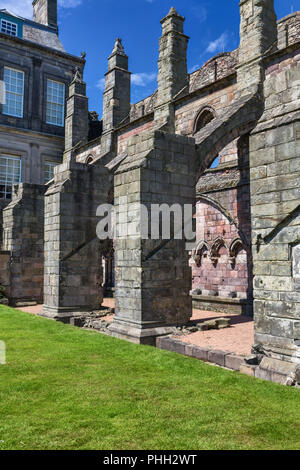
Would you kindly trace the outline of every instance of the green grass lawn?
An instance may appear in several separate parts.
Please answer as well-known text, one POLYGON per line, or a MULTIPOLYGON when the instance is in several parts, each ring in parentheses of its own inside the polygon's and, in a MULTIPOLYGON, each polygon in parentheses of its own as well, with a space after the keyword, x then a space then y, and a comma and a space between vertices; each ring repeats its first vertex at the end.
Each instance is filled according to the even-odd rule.
POLYGON ((144 450, 253 449, 300 449, 300 390, 262 381, 205 364, 197 360, 149 347, 135 345, 93 332, 85 331, 49 320, 32 316, 6 307, 0 307, 0 340, 5 341, 7 349, 7 364, 0 367, 0 449, 67 449, 144 450))

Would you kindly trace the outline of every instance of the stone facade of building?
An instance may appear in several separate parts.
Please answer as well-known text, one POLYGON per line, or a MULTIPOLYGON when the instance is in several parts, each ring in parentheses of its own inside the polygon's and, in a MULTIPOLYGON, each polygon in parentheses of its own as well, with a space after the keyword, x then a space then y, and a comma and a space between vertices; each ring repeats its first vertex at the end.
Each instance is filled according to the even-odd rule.
MULTIPOLYGON (((189 38, 184 34, 184 19, 173 7, 162 21, 162 34, 159 44, 158 91, 133 106, 130 102, 130 75, 128 61, 121 40, 117 39, 108 63, 105 85, 101 135, 91 134, 88 124, 93 119, 88 110, 81 70, 77 70, 71 83, 67 110, 63 164, 55 168, 54 176, 45 193, 44 307, 43 314, 52 318, 65 319, 100 306, 103 296, 102 258, 112 251, 112 244, 96 236, 97 223, 104 214, 97 212, 98 205, 114 203, 116 212, 114 245, 116 316, 110 330, 112 335, 139 343, 154 344, 157 337, 170 332, 172 327, 184 324, 192 316, 192 303, 201 308, 254 314, 255 326, 254 351, 261 362, 260 377, 274 379, 284 371, 296 375, 300 362, 299 225, 300 13, 294 13, 277 22, 273 0, 242 0, 240 4, 241 20, 241 41, 238 50, 216 56, 190 76, 187 71, 186 52, 189 38), (172 232, 166 240, 160 235, 155 239, 146 238, 144 214, 141 204, 149 208, 154 204, 177 205, 183 212, 188 205, 196 220, 197 243, 189 252, 186 248, 187 233, 180 239, 172 232), (216 169, 211 167, 217 156, 220 161, 216 169), (129 230, 127 237, 121 236, 125 225, 129 230)), ((11 226, 18 223, 18 196, 22 207, 26 192, 25 186, 22 194, 20 189, 8 209, 4 226, 12 251, 20 261, 19 273, 25 260, 11 226)), ((24 202, 28 211, 26 216, 35 219, 35 206, 24 202)), ((32 223, 29 231, 35 232, 38 248, 41 235, 32 223)), ((27 281, 21 276, 11 283, 9 291, 14 292, 13 283, 27 281)), ((37 201, 42 194, 36 189, 37 201)), ((28 198, 34 194, 31 186, 28 198)))
MULTIPOLYGON (((6 286, 6 290, 13 303, 24 301, 43 301, 44 253, 43 249, 44 227, 44 194, 46 190, 45 183, 53 178, 54 167, 63 161, 66 107, 70 83, 76 69, 83 73, 85 60, 66 53, 58 37, 57 16, 57 0, 35 0, 33 5, 34 11, 34 21, 18 17, 5 10, 0 10, 1 31, 0 36, 0 79, 6 83, 5 101, 9 104, 10 80, 20 79, 18 93, 20 107, 9 106, 1 100, 0 111, 0 229, 4 220, 5 230, 1 230, 2 248, 9 254, 10 278, 10 287, 4 275, 0 277, 0 283, 6 286), (61 121, 49 108, 57 105, 55 95, 49 96, 48 83, 61 85, 62 97, 60 105, 61 121), (20 182, 22 186, 14 193, 13 184, 20 182), (3 20, 12 27, 7 32, 3 26, 3 20)), ((88 128, 88 120, 84 124, 88 128)))
POLYGON ((77 67, 83 72, 85 62, 82 58, 76 57, 66 53, 59 39, 56 17, 57 13, 57 0, 34 0, 34 21, 24 19, 12 14, 5 10, 0 10, 0 23, 15 25, 15 30, 0 28, 0 80, 6 82, 6 100, 9 104, 10 80, 14 80, 17 74, 20 84, 18 91, 18 99, 19 107, 5 106, 0 99, 0 158, 2 163, 15 161, 16 173, 7 175, 0 173, 0 209, 4 208, 10 202, 12 195, 12 185, 6 185, 4 181, 6 175, 14 183, 18 182, 43 185, 46 181, 52 178, 54 165, 62 162, 62 155, 64 148, 64 102, 68 95, 68 88, 77 67), (64 96, 61 108, 62 118, 60 122, 49 108, 56 105, 55 95, 49 96, 48 83, 61 85, 62 92, 64 96))

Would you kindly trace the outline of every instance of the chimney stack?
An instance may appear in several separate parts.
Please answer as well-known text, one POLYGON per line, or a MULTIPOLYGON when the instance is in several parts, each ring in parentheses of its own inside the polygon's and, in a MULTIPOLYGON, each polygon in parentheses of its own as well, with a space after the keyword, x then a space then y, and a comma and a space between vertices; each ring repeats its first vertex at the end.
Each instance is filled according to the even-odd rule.
POLYGON ((48 26, 52 27, 57 28, 57 0, 33 0, 33 18, 35 22, 48 26))

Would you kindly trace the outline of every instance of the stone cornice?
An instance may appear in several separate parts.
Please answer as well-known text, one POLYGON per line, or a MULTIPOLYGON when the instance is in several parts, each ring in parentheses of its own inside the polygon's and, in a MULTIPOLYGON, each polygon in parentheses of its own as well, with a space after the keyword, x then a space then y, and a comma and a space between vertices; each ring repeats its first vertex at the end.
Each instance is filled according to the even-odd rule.
POLYGON ((27 129, 12 127, 8 126, 0 125, 0 133, 3 132, 13 135, 14 134, 31 136, 41 138, 45 138, 58 141, 59 142, 63 143, 64 141, 64 137, 50 134, 41 132, 39 132, 27 129))
POLYGON ((85 59, 54 49, 49 47, 32 42, 28 40, 9 36, 3 33, 0 33, 0 40, 4 40, 4 42, 11 44, 14 48, 16 45, 25 46, 23 47, 39 50, 50 55, 58 56, 66 60, 73 61, 85 65, 85 59))

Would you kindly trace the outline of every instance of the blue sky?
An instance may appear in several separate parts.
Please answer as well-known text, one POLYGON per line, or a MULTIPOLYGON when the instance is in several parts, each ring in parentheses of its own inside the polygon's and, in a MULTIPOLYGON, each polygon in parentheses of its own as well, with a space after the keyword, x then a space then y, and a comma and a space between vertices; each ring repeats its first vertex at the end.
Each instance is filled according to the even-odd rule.
MULTIPOLYGON (((160 19, 167 14, 171 6, 175 7, 179 13, 186 17, 185 32, 191 37, 188 52, 188 64, 189 72, 197 69, 210 58, 220 52, 233 50, 239 45, 239 13, 238 0, 216 0, 212 1, 186 0, 59 0, 59 18, 60 38, 66 50, 70 53, 77 55, 82 51, 87 51, 87 62, 85 74, 90 110, 95 110, 102 116, 102 94, 103 76, 107 69, 107 58, 111 52, 116 37, 122 37, 125 50, 129 57, 129 68, 133 74, 132 94, 131 101, 136 102, 152 93, 156 87, 156 82, 158 51, 158 42, 161 32, 160 19)), ((23 16, 31 17, 31 0, 0 0, 0 8, 6 8, 23 16)), ((300 10, 300 0, 275 0, 275 7, 278 18, 285 16, 293 11, 300 10)))

